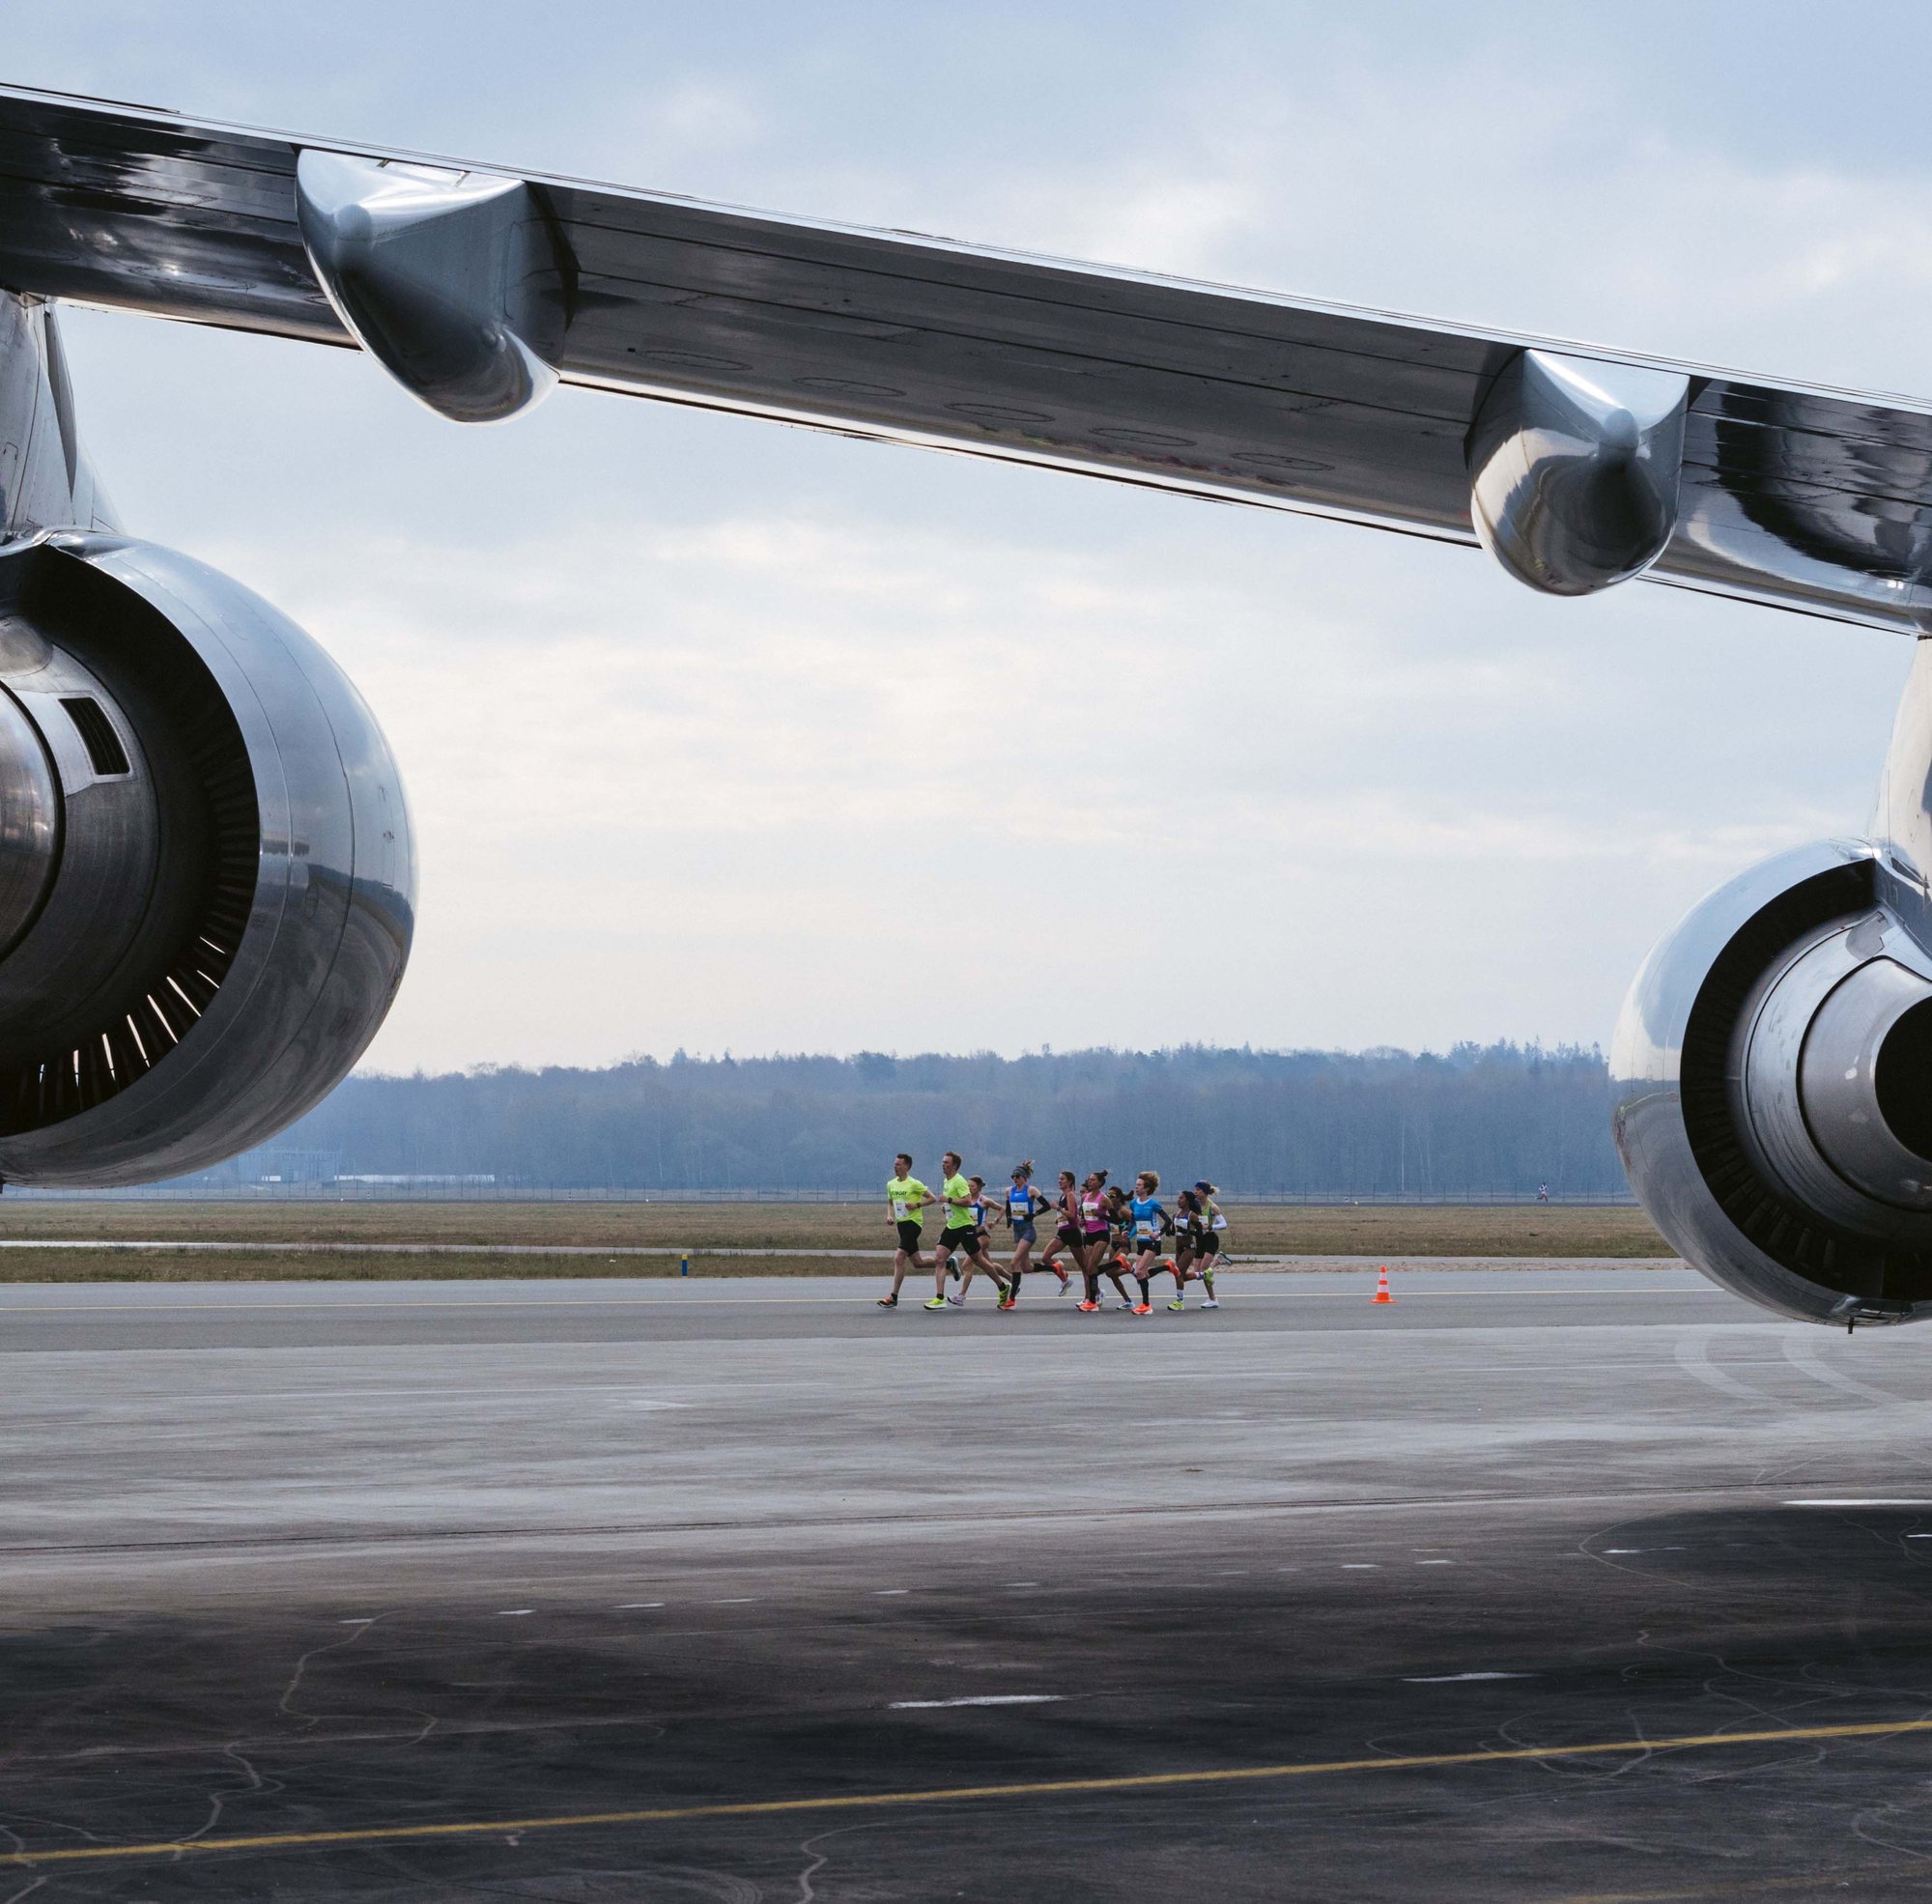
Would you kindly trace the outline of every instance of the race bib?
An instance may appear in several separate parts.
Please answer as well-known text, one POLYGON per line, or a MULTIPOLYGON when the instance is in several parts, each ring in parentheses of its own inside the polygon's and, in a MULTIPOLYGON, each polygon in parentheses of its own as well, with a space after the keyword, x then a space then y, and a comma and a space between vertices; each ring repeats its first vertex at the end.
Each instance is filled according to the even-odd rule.
POLYGON ((903 1200, 895 1200, 892 1207, 895 1220, 903 1221, 910 1219, 911 1211, 909 1203, 903 1200))
POLYGON ((1155 1233, 1155 1226, 1151 1218, 1139 1218, 1135 1224, 1135 1236, 1140 1239, 1151 1239, 1155 1233))

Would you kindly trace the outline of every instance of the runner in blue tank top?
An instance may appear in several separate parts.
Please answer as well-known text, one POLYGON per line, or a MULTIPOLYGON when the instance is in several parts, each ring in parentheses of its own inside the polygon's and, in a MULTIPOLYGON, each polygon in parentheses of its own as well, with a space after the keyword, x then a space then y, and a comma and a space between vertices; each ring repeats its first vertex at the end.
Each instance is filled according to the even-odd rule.
POLYGON ((1175 1225, 1156 1196, 1159 1181, 1157 1173, 1144 1170, 1136 1177, 1134 1194, 1127 1202, 1134 1272, 1142 1295, 1133 1313, 1144 1316, 1151 1314, 1151 1278, 1159 1256, 1162 1236, 1173 1233, 1175 1225))
MULTIPOLYGON (((1008 1306, 1017 1299, 1023 1275, 1034 1266, 1031 1253, 1037 1239, 1036 1218, 1051 1208, 1047 1199, 1032 1185, 1034 1164, 1030 1158, 1012 1169, 1010 1185, 1005 1196, 1005 1217, 1015 1242, 1010 1263, 1008 1306)), ((1071 1285, 1066 1272, 1056 1264, 1044 1264, 1059 1277, 1060 1293, 1065 1294, 1071 1285)))

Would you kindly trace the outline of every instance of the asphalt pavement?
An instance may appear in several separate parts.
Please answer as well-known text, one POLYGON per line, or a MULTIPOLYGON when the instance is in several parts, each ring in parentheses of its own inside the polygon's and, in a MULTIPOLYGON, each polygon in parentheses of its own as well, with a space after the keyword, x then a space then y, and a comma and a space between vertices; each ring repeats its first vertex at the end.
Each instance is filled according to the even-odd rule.
POLYGON ((1763 1317, 1680 1270, 1534 1267, 1397 1276, 1394 1306, 1372 1307, 1364 1274, 1231 1277, 1220 1311, 1091 1316, 1031 1288, 1018 1312, 876 1310, 877 1280, 17 1286, 1 1289, 0 1904, 19 1899, 1639 1899, 1932 1896, 1932 1334, 1822 1331, 1763 1317))

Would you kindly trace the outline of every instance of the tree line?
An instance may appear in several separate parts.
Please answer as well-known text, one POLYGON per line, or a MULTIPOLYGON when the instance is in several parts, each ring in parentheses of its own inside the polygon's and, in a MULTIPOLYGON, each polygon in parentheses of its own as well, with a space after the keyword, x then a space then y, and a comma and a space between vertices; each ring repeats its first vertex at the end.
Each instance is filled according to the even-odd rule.
POLYGON ((1544 1182, 1560 1194, 1617 1195, 1625 1185, 1610 1139, 1605 1064, 1596 1048, 1460 1044, 1446 1053, 1273 1051, 1224 1048, 951 1056, 641 1058, 601 1068, 482 1068, 445 1075, 355 1075, 267 1150, 246 1154, 218 1175, 243 1180, 269 1174, 474 1175, 561 1188, 842 1190, 883 1182, 895 1151, 909 1149, 926 1169, 950 1147, 995 1179, 1025 1155, 1046 1170, 1105 1164, 1120 1176, 1151 1165, 1172 1183, 1205 1177, 1236 1191, 1296 1195, 1532 1193, 1544 1182))

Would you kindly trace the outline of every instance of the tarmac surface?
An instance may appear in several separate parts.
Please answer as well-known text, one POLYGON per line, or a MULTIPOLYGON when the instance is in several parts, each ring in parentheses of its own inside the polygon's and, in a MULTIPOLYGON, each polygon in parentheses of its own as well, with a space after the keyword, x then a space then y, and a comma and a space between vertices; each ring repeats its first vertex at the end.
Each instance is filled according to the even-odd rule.
POLYGON ((1398 1276, 1394 1307, 1372 1308, 1364 1274, 1231 1277, 1218 1313, 1087 1316, 1031 1287, 1019 1312, 876 1310, 876 1279, 0 1287, 0 1899, 880 1900, 1927 1898, 1932 1880, 1932 1331, 1832 1333, 1765 1317, 1681 1270, 1545 1267, 1398 1276))

